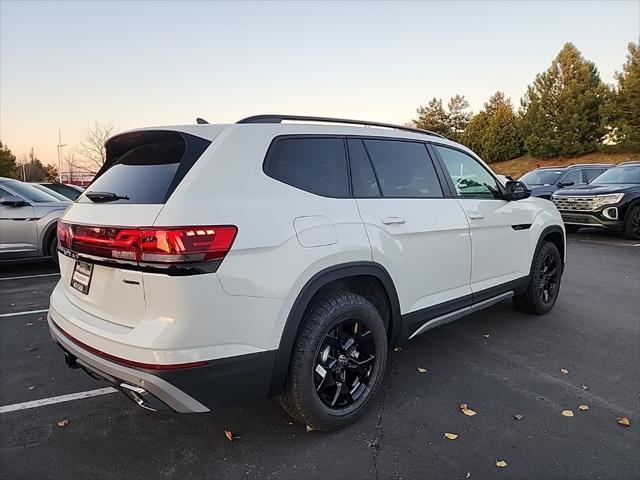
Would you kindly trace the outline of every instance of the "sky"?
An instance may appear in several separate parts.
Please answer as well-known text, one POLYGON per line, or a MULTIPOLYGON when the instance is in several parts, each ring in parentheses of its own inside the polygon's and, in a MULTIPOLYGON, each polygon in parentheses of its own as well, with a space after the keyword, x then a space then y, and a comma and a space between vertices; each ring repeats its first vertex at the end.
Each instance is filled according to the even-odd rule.
POLYGON ((133 2, 0 0, 0 138, 20 160, 32 147, 43 162, 57 165, 58 128, 68 151, 76 150, 89 124, 111 122, 119 131, 146 126, 193 123, 200 116, 212 123, 231 122, 252 114, 281 113, 330 116, 403 123, 416 117, 415 109, 433 97, 447 99, 457 93, 464 94, 476 113, 494 92, 502 89, 516 105, 537 73, 545 71, 565 42, 573 42, 585 57, 596 64, 604 81, 611 84, 625 60, 628 42, 640 40, 640 0, 619 1, 403 2, 269 2, 157 1, 133 2))

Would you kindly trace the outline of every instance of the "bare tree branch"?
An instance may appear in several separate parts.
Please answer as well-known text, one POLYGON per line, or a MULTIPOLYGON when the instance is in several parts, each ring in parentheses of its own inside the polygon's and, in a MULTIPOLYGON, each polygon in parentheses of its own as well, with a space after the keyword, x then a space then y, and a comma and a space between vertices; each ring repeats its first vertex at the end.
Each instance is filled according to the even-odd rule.
POLYGON ((73 159, 75 171, 81 171, 95 173, 102 167, 106 159, 106 152, 104 146, 105 142, 113 135, 115 128, 111 122, 101 123, 96 121, 93 125, 89 127, 80 143, 80 149, 76 151, 80 157, 79 159, 73 159))

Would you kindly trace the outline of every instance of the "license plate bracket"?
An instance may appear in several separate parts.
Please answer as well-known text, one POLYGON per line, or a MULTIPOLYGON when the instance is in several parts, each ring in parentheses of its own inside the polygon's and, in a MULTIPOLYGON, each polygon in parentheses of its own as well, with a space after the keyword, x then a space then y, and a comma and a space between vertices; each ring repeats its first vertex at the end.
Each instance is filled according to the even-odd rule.
POLYGON ((80 260, 76 260, 70 284, 72 288, 73 288, 85 295, 88 295, 91 282, 94 265, 80 260))

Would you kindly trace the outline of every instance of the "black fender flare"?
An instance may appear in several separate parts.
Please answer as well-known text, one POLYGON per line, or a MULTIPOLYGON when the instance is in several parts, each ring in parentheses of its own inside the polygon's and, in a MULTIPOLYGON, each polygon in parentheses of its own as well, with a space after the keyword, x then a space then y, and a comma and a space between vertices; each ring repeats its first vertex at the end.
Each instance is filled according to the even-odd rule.
POLYGON ((561 256, 562 260, 562 272, 564 271, 566 260, 566 236, 564 231, 562 227, 558 225, 551 225, 544 228, 540 233, 538 237, 536 247, 532 256, 529 276, 530 278, 532 273, 533 267, 533 263, 544 240, 548 234, 553 233, 559 233, 563 240, 563 250, 559 252, 561 256))
POLYGON ((324 269, 314 275, 302 288, 292 306, 282 332, 274 366, 269 392, 269 396, 276 395, 284 388, 295 341, 306 310, 315 294, 324 286, 334 281, 351 277, 364 275, 373 276, 381 282, 386 292, 390 307, 390 317, 389 321, 392 329, 392 337, 389 345, 394 345, 399 339, 402 325, 400 306, 396 288, 387 270, 380 264, 373 262, 349 262, 324 269))

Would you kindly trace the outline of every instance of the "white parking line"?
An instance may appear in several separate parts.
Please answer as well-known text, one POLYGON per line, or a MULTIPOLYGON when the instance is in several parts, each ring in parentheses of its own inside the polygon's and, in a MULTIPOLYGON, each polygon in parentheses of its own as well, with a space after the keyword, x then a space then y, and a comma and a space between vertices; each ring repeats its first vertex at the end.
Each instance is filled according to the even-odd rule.
POLYGON ((36 408, 43 406, 60 403, 86 398, 110 394, 118 391, 110 386, 105 388, 99 389, 52 397, 33 401, 10 405, 0 407, 0 414, 15 411, 36 408))
POLYGON ((24 315, 49 312, 48 311, 48 309, 43 309, 41 310, 24 311, 0 314, 0 318, 5 317, 17 316, 24 315))
POLYGON ((27 279, 30 278, 46 277, 53 276, 60 276, 60 273, 52 273, 48 274, 44 274, 30 275, 25 276, 5 277, 0 277, 0 281, 7 280, 27 279))

